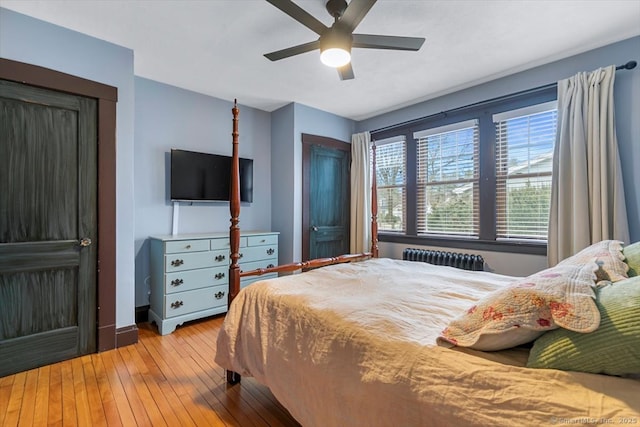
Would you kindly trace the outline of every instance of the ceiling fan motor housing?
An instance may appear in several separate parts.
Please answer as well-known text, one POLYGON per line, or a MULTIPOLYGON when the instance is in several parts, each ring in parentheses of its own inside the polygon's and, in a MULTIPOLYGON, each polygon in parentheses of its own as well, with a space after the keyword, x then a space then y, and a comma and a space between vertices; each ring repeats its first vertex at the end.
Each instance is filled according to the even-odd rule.
POLYGON ((342 16, 348 5, 345 0, 328 0, 326 3, 326 8, 329 14, 337 20, 342 16))
POLYGON ((345 28, 339 25, 334 24, 330 29, 322 34, 319 39, 321 51, 331 48, 340 48, 350 53, 353 41, 353 35, 345 28))

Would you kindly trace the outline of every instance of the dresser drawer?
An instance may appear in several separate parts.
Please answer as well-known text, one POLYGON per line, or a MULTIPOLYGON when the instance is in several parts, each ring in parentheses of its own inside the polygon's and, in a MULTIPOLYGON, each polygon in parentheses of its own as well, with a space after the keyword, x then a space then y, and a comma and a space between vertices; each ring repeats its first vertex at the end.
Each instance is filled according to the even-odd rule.
POLYGON ((204 240, 183 240, 181 241, 171 241, 165 242, 165 253, 185 253, 192 252, 205 251, 209 250, 209 246, 208 241, 204 240))
POLYGON ((272 235, 265 235, 247 236, 247 246, 273 245, 277 245, 278 241, 278 234, 272 235))
POLYGON ((241 249, 240 252, 241 255, 240 262, 245 261, 249 262, 256 261, 264 259, 277 259, 278 255, 278 249, 277 245, 267 245, 263 246, 249 246, 241 249))
POLYGON ((207 286, 228 284, 228 266, 224 266, 168 273, 165 276, 165 292, 166 294, 191 290, 207 286))
POLYGON ((277 265, 277 259, 273 258, 274 259, 267 259, 258 261, 242 263, 241 262, 240 267, 241 271, 249 271, 261 268, 269 268, 277 265))
POLYGON ((216 251, 212 251, 189 253, 180 253, 168 255, 165 255, 165 271, 168 272, 179 271, 211 267, 228 265, 229 259, 228 250, 218 250, 216 251))
MULTIPOLYGON (((229 238, 224 238, 226 239, 211 239, 210 242, 210 249, 213 250, 222 249, 226 249, 228 252, 230 249, 230 242, 229 238)), ((240 245, 238 246, 242 247, 247 246, 247 238, 245 237, 241 237, 240 240, 240 245)))
POLYGON ((165 318, 169 318, 194 312, 222 306, 227 304, 227 299, 228 285, 217 286, 183 292, 178 292, 165 296, 164 313, 165 318))
POLYGON ((219 239, 211 239, 210 242, 210 250, 227 249, 227 251, 230 247, 230 243, 229 238, 223 238, 219 239))

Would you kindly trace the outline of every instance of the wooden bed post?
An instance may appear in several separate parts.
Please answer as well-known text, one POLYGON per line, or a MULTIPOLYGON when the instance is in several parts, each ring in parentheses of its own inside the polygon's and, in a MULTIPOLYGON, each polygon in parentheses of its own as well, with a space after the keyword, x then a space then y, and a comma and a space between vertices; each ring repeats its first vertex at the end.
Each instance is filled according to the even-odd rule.
POLYGON ((372 212, 371 221, 371 255, 374 259, 378 257, 378 234, 377 213, 378 209, 377 194, 377 175, 376 152, 375 140, 372 145, 372 174, 371 197, 371 214, 372 212))
MULTIPOLYGON (((234 100, 234 105, 232 109, 233 119, 232 144, 231 182, 230 197, 230 213, 231 217, 230 234, 230 255, 231 261, 229 269, 229 283, 228 304, 229 308, 233 300, 237 295, 240 289, 240 270, 238 262, 239 256, 240 230, 238 225, 239 221, 240 205, 239 167, 238 130, 238 122, 239 110, 237 107, 237 100, 234 100)), ((226 373, 228 383, 233 384, 239 383, 241 378, 238 373, 227 370, 226 373)))
POLYGON ((238 225, 239 221, 240 205, 239 173, 238 124, 239 109, 237 107, 237 100, 234 100, 234 106, 232 110, 233 117, 232 148, 231 180, 230 199, 230 212, 231 216, 230 235, 230 253, 231 263, 229 269, 229 287, 228 304, 230 305, 239 292, 240 270, 238 262, 239 256, 239 252, 240 230, 238 225))

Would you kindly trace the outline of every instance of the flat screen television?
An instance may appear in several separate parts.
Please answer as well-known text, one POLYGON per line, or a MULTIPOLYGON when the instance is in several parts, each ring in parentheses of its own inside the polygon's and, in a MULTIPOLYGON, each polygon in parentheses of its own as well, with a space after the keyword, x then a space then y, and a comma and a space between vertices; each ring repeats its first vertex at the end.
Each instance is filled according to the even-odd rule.
MULTIPOLYGON (((230 186, 231 156, 212 154, 176 149, 171 149, 171 180, 170 195, 172 201, 230 201, 230 186)), ((240 157, 240 196, 242 202, 253 202, 253 160, 240 157)))

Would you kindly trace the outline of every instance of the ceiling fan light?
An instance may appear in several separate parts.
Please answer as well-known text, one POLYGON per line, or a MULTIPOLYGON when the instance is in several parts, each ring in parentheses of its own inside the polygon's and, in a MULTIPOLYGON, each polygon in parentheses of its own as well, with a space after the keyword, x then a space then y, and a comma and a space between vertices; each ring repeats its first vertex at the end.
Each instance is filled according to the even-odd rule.
POLYGON ((344 49, 340 48, 329 48, 322 50, 320 57, 322 63, 328 66, 336 68, 341 67, 349 63, 351 59, 350 52, 344 49))

